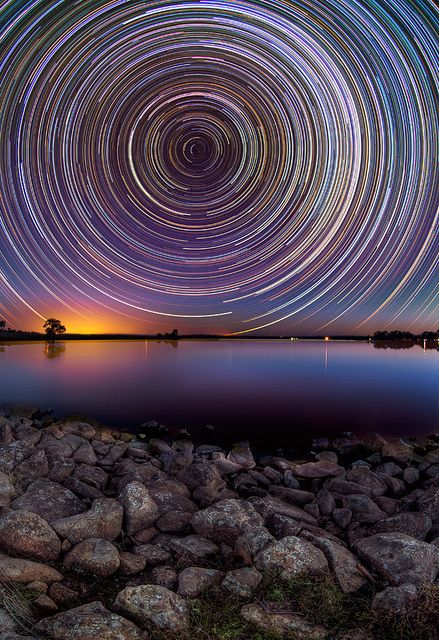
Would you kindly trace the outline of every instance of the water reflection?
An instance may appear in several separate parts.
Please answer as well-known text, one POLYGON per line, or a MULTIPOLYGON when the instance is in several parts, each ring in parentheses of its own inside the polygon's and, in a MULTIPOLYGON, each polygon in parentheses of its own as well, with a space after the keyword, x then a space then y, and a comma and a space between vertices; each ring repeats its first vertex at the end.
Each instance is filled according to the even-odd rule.
POLYGON ((59 357, 65 352, 66 348, 65 343, 53 342, 45 342, 44 353, 47 358, 52 359, 59 357))

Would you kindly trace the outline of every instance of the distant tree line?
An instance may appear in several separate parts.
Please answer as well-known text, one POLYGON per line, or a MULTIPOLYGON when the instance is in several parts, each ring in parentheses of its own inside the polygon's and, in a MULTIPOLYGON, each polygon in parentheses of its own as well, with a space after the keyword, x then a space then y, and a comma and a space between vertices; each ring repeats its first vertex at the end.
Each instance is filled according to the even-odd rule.
POLYGON ((374 341, 397 341, 401 342, 406 341, 412 341, 435 340, 439 339, 439 330, 435 332, 433 331, 427 332, 427 331, 420 334, 414 334, 408 331, 400 331, 397 330, 393 331, 378 331, 374 333, 373 338, 374 341))

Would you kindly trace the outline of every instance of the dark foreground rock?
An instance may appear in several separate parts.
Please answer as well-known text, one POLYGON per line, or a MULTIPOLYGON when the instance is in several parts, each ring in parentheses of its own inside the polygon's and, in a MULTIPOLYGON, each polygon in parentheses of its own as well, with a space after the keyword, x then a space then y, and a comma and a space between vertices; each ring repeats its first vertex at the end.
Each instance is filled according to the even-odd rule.
MULTIPOLYGON (((202 619, 203 603, 214 597, 213 608, 233 606, 238 619, 223 637, 252 638, 352 639, 381 640, 373 625, 366 630, 353 630, 339 633, 315 621, 320 605, 327 606, 336 591, 341 602, 368 600, 371 620, 403 619, 422 602, 439 605, 439 438, 426 439, 423 443, 384 439, 373 434, 362 440, 348 435, 333 441, 316 441, 316 452, 303 461, 268 455, 258 460, 247 443, 238 443, 229 453, 214 445, 194 447, 191 442, 138 439, 77 418, 58 421, 5 412, 0 418, 0 612, 4 596, 25 588, 37 633, 64 640, 145 640, 157 633, 189 640, 202 619), (313 585, 314 581, 328 590, 321 600, 300 610, 300 591, 292 597, 293 584, 313 585)), ((12 640, 21 630, 15 626, 0 631, 1 640, 12 640)), ((428 620, 428 639, 434 639, 438 627, 428 620)), ((209 622, 213 630, 220 622, 209 622)))

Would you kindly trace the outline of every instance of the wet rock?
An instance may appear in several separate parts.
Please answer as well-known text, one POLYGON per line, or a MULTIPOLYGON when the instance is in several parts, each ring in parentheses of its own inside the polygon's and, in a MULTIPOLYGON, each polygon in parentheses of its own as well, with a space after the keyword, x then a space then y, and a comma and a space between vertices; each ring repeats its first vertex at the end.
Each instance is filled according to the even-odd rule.
POLYGON ((29 511, 36 513, 49 522, 73 515, 83 512, 86 508, 83 502, 76 497, 71 491, 57 483, 44 478, 33 481, 28 487, 25 493, 11 503, 11 509, 29 511))
POLYGON ((381 449, 381 453, 384 458, 389 458, 397 462, 402 463, 408 463, 412 457, 413 453, 413 448, 402 440, 397 438, 395 438, 386 442, 381 449))
POLYGON ((125 488, 120 496, 120 500, 125 510, 125 527, 128 534, 131 535, 142 529, 146 528, 155 523, 158 517, 158 508, 145 486, 139 482, 130 482, 125 488))
POLYGON ((386 515, 367 495, 348 495, 343 498, 343 506, 351 510, 353 515, 353 519, 361 523, 370 523, 372 524, 386 517, 386 515))
POLYGON ((270 613, 258 603, 245 604, 241 609, 241 615, 243 619, 252 624, 261 630, 272 634, 280 638, 287 638, 296 637, 302 640, 323 640, 327 637, 327 633, 323 627, 312 625, 299 615, 291 613, 270 613))
POLYGON ((175 633, 185 632, 189 626, 188 609, 183 598, 162 586, 156 585, 144 585, 135 587, 127 587, 118 594, 114 605, 116 610, 134 619, 141 627, 151 624, 159 629, 175 633))
POLYGON ((88 538, 102 538, 112 542, 121 534, 123 515, 123 508, 117 500, 108 498, 102 498, 94 501, 91 507, 87 512, 53 521, 52 526, 59 536, 68 540, 74 545, 88 538))
POLYGON ((371 535, 379 533, 392 532, 392 531, 406 534, 411 536, 420 540, 425 540, 426 537, 432 526, 432 520, 426 513, 406 512, 380 521, 373 526, 370 531, 371 535))
POLYGON ((177 558, 186 560, 189 565, 194 564, 201 563, 211 556, 216 554, 219 550, 218 546, 213 542, 199 535, 190 535, 183 538, 171 538, 169 542, 169 546, 176 554, 177 558))
POLYGON ((34 513, 23 511, 15 512, 11 511, 0 518, 0 548, 4 551, 13 556, 22 556, 44 562, 50 562, 56 560, 59 556, 61 548, 60 540, 47 522, 38 515, 34 513))
POLYGON ((147 566, 156 566, 161 564, 168 563, 171 559, 171 554, 166 550, 158 545, 150 544, 143 544, 133 548, 133 552, 135 555, 140 556, 145 559, 147 566))
POLYGON ((49 566, 29 560, 13 558, 6 555, 0 554, 0 583, 18 582, 19 583, 29 583, 37 580, 49 583, 57 581, 61 581, 63 577, 61 573, 49 566))
POLYGON ((254 469, 256 465, 255 461, 248 442, 246 441, 234 445, 227 457, 228 460, 236 464, 245 469, 254 469))
POLYGON ((399 614, 414 604, 418 596, 418 590, 416 586, 412 584, 405 584, 398 587, 388 587, 375 595, 372 604, 372 610, 376 613, 388 616, 393 616, 399 614))
POLYGON ((262 576, 255 568, 244 568, 232 570, 227 572, 225 577, 221 584, 221 587, 230 594, 245 599, 250 598, 262 580, 262 576))
POLYGON ((176 586, 178 578, 178 573, 173 567, 169 566, 160 566, 152 569, 150 574, 151 582, 154 584, 162 586, 170 590, 174 590, 176 586))
POLYGON ((219 502, 193 515, 192 520, 192 525, 196 532, 208 538, 218 542, 234 543, 235 540, 246 531, 254 527, 262 525, 263 521, 261 517, 249 503, 242 500, 234 500, 232 499, 219 502))
POLYGON ((379 575, 387 580, 391 585, 396 586, 403 584, 423 585, 434 581, 439 572, 439 550, 434 546, 418 540, 405 534, 392 532, 377 534, 360 540, 356 543, 355 548, 359 555, 370 564, 379 575))
POLYGON ((321 551, 308 542, 293 536, 288 536, 270 546, 258 553, 255 560, 256 568, 262 572, 267 571, 280 572, 282 579, 290 579, 304 572, 308 572, 312 574, 328 573, 328 564, 324 555, 321 551))
POLYGON ((42 620, 36 626, 36 630, 53 638, 59 638, 65 640, 147 640, 146 636, 130 621, 109 611, 99 602, 94 602, 63 612, 42 620))
POLYGON ((207 568, 195 567, 187 567, 178 575, 178 589, 177 593, 182 597, 187 598, 195 598, 205 591, 219 584, 223 578, 224 574, 222 571, 207 568))
POLYGON ((342 546, 326 538, 314 538, 312 544, 322 551, 328 562, 330 569, 342 591, 347 594, 354 593, 368 584, 363 574, 359 569, 360 561, 351 552, 342 546))
POLYGON ((64 566, 68 569, 75 569, 90 574, 102 577, 109 576, 119 569, 120 562, 119 553, 115 546, 106 540, 97 538, 89 538, 75 545, 66 555, 64 559, 64 566))

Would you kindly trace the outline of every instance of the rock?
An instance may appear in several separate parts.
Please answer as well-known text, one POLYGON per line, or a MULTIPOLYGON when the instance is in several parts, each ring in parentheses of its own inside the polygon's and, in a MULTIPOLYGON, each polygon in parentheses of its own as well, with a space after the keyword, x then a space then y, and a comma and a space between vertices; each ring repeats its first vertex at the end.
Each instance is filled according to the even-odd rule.
POLYGON ((0 508, 4 507, 8 507, 11 501, 16 494, 16 490, 11 480, 10 476, 6 473, 0 471, 0 508))
POLYGON ((181 511, 168 511, 157 520, 156 525, 159 530, 163 532, 175 533, 180 532, 184 532, 189 529, 192 516, 192 514, 181 511))
POLYGON ((406 512, 380 521, 371 528, 370 533, 372 535, 380 533, 391 532, 400 532, 424 541, 432 526, 432 520, 426 513, 406 512))
POLYGON ((59 422, 58 425, 61 430, 65 433, 76 435, 88 440, 92 440, 96 435, 96 428, 90 424, 86 422, 79 421, 73 420, 69 421, 59 422))
POLYGON ((61 548, 61 544, 59 539, 47 522, 38 515, 34 513, 23 511, 15 512, 11 511, 0 517, 0 548, 4 551, 13 556, 23 556, 28 558, 45 562, 49 562, 57 560, 60 554, 61 548))
POLYGON ((112 467, 116 462, 122 458, 126 451, 128 447, 128 443, 123 443, 116 445, 112 445, 109 452, 101 459, 97 462, 101 466, 112 467))
MULTIPOLYGON (((17 628, 17 624, 10 614, 9 614, 7 610, 3 608, 0 608, 0 634, 2 634, 8 632, 14 632, 17 628)), ((0 635, 1 639, 2 635, 0 635)))
POLYGON ((388 515, 391 516, 396 515, 401 508, 401 504, 399 500, 385 496, 380 496, 376 498, 375 497, 374 501, 377 506, 388 515))
POLYGON ((49 583, 63 580, 62 574, 49 566, 29 560, 14 558, 0 554, 0 583, 18 582, 19 583, 29 583, 37 580, 49 583))
POLYGON ((159 629, 175 633, 185 632, 189 626, 188 610, 185 601, 178 595, 160 585, 142 585, 134 587, 127 587, 118 594, 115 603, 115 609, 127 615, 137 621, 140 626, 151 624, 159 629))
MULTIPOLYGON (((270 466, 266 466, 263 470, 263 474, 274 484, 280 484, 282 481, 286 472, 289 471, 291 474, 290 478, 293 477, 295 478, 290 468, 287 468, 281 472, 275 469, 270 466)), ((292 488, 301 488, 296 478, 296 481, 298 486, 296 487, 293 486, 292 488)))
POLYGON ((258 553, 255 560, 255 565, 257 569, 263 572, 265 571, 280 572, 281 578, 288 580, 304 572, 308 572, 312 574, 328 573, 328 564, 324 555, 321 551, 308 542, 294 536, 288 536, 270 546, 258 553))
POLYGON ((56 459, 51 459, 50 463, 51 467, 47 478, 53 482, 62 483, 67 478, 75 471, 76 465, 72 459, 54 458, 56 459))
POLYGON ((405 584, 398 587, 388 587, 375 595, 372 604, 372 609, 374 612, 388 616, 395 616, 413 605, 418 596, 418 591, 416 586, 412 584, 405 584))
POLYGON ((32 601, 32 607, 37 609, 40 615, 44 616, 58 612, 58 606, 50 597, 45 594, 40 594, 36 599, 32 601))
POLYGON ((155 523, 158 517, 159 513, 157 505, 151 497, 145 486, 139 482, 134 481, 128 484, 123 491, 120 497, 120 500, 125 510, 126 532, 131 535, 142 529, 146 528, 155 523))
POLYGON ((84 464, 80 464, 74 469, 73 476, 82 482, 101 490, 105 490, 108 480, 108 476, 106 472, 99 467, 91 465, 84 464))
POLYGON ((305 620, 301 616, 291 613, 269 613, 258 603, 245 604, 241 609, 241 615, 243 619, 260 629, 281 638, 299 638, 302 640, 323 640, 327 637, 327 633, 323 627, 312 625, 305 620))
POLYGON ((353 482, 359 485, 363 488, 368 488, 367 495, 374 497, 383 495, 386 491, 386 483, 375 473, 371 471, 366 467, 360 466, 349 470, 346 474, 346 478, 348 482, 353 482))
POLYGON ((375 470, 377 474, 381 474, 386 475, 393 477, 402 476, 403 472, 402 468, 394 462, 387 462, 381 464, 377 466, 375 470))
POLYGON ((250 449, 249 443, 246 441, 234 445, 227 457, 228 460, 236 464, 245 469, 254 469, 256 465, 254 458, 250 449))
POLYGON ((99 602, 92 602, 41 620, 36 626, 36 630, 53 638, 58 638, 64 640, 147 640, 146 636, 131 622, 109 611, 99 602))
POLYGON ((315 517, 295 505, 288 504, 277 498, 270 496, 264 498, 254 497, 248 498, 248 503, 252 505, 257 512, 267 521, 275 514, 279 514, 300 521, 313 525, 317 524, 315 517))
POLYGON ((377 534, 360 540, 355 545, 356 550, 361 557, 371 564, 377 573, 388 581, 391 585, 397 586, 404 584, 424 585, 434 581, 439 572, 439 550, 434 546, 418 540, 405 534, 393 532, 377 534))
POLYGON ((290 469, 288 469, 284 471, 283 478, 283 483, 285 487, 296 489, 300 489, 300 485, 299 482, 293 473, 290 469))
POLYGON ((155 566, 160 564, 167 563, 171 560, 171 556, 169 552, 163 548, 158 545, 150 544, 143 544, 133 548, 133 553, 138 556, 142 556, 145 560, 147 566, 155 566))
POLYGON ((98 538, 89 538, 75 545, 66 555, 64 559, 64 566, 68 569, 75 569, 90 574, 102 577, 109 576, 118 570, 120 563, 119 553, 115 546, 106 540, 98 538))
POLYGON ((148 490, 152 499, 157 505, 160 516, 170 511, 181 511, 187 513, 195 513, 198 509, 197 505, 187 497, 179 492, 178 490, 181 486, 187 491, 186 487, 182 484, 175 482, 162 482, 149 487, 148 490))
POLYGON ((338 476, 344 473, 344 469, 339 465, 328 460, 323 460, 316 462, 310 462, 294 466, 293 471, 295 475, 304 478, 322 478, 338 476))
POLYGON ((251 564, 255 556, 266 547, 275 543, 275 539, 265 527, 260 526, 247 531, 235 541, 234 553, 242 558, 243 562, 247 564, 251 564))
POLYGON ((108 498, 94 500, 91 507, 87 512, 53 521, 52 526, 59 536, 68 540, 74 545, 88 538, 101 538, 111 541, 115 540, 121 533, 123 517, 123 508, 117 500, 108 498))
POLYGON ((247 501, 230 499, 221 501, 193 515, 191 523, 196 532, 217 542, 235 543, 233 542, 246 531, 254 527, 262 525, 263 521, 261 517, 247 501))
POLYGON ((413 453, 413 447, 407 444, 400 439, 396 438, 391 439, 384 444, 381 450, 381 455, 385 458, 390 458, 397 462, 402 463, 408 463, 412 457, 413 453))
POLYGON ((202 562, 211 556, 216 554, 219 550, 218 546, 213 542, 199 535, 190 535, 183 538, 172 538, 169 542, 169 546, 176 554, 179 559, 183 559, 192 564, 196 564, 202 562))
POLYGON ((336 507, 336 503, 334 497, 325 489, 323 489, 318 492, 316 496, 316 500, 318 505, 320 514, 330 516, 336 507))
POLYGON ((135 533, 133 537, 134 541, 139 544, 146 544, 150 542, 153 538, 159 534, 159 530, 154 527, 150 527, 145 529, 142 529, 135 533))
POLYGON ((363 573, 359 571, 360 561, 351 552, 342 546, 326 538, 314 538, 312 544, 323 552, 327 560, 332 573, 333 573, 337 582, 344 593, 351 594, 366 586, 367 582, 363 573))
POLYGON ((78 596, 78 592, 71 589, 64 584, 57 582, 49 586, 48 593, 49 597, 57 604, 64 607, 77 601, 78 596))
POLYGON ((353 514, 351 509, 347 508, 335 508, 332 514, 334 521, 341 529, 345 529, 350 523, 352 519, 353 514))
POLYGON ((195 598, 205 591, 220 583, 224 575, 222 571, 207 568, 195 567, 189 567, 181 571, 178 577, 178 589, 177 593, 184 598, 195 598))
POLYGON ((23 425, 18 425, 15 431, 16 439, 21 441, 25 441, 34 446, 41 440, 42 434, 40 430, 35 428, 31 426, 23 425))
POLYGON ((312 502, 314 499, 314 494, 310 492, 301 490, 278 486, 270 486, 269 493, 274 496, 291 503, 295 505, 302 506, 312 502))
POLYGON ((439 523, 439 488, 435 487, 431 487, 424 492, 418 499, 417 503, 419 511, 420 511, 428 515, 432 519, 433 523, 439 523))
POLYGON ((353 515, 353 519, 361 523, 368 523, 372 524, 386 517, 386 515, 367 495, 350 495, 343 497, 343 506, 351 510, 353 515))
POLYGON ((277 539, 281 539, 287 536, 297 536, 303 527, 303 523, 280 514, 274 514, 267 522, 267 527, 271 534, 277 539))
POLYGON ((15 467, 14 474, 22 485, 26 486, 37 478, 45 477, 49 472, 49 464, 46 455, 44 451, 37 451, 36 453, 26 459, 15 467))
POLYGON ((150 578, 152 583, 158 585, 162 586, 170 590, 174 590, 178 579, 178 573, 173 567, 169 566, 160 566, 152 569, 151 571, 150 578))
POLYGON ((45 478, 33 481, 28 487, 25 493, 11 503, 11 509, 30 511, 36 513, 49 522, 80 513, 85 511, 86 507, 71 491, 60 485, 45 478))
POLYGON ((16 466, 35 452, 35 448, 27 442, 15 441, 9 444, 0 446, 0 471, 7 473, 12 472, 16 466))
POLYGON ((122 575, 126 576, 130 576, 135 575, 141 572, 145 569, 146 565, 146 558, 140 555, 138 555, 128 552, 120 552, 120 565, 119 570, 122 575))
POLYGON ((191 492, 200 487, 207 487, 213 490, 217 490, 225 487, 225 483, 217 467, 212 463, 202 462, 204 463, 194 463, 184 470, 180 471, 176 476, 177 480, 185 485, 191 492))
POLYGON ((62 433, 60 438, 48 433, 44 433, 37 446, 39 449, 44 450, 48 458, 61 458, 66 459, 72 457, 74 451, 72 447, 68 442, 64 440, 64 436, 62 433))
POLYGON ((262 580, 262 576, 255 568, 243 568, 232 570, 227 572, 225 577, 221 584, 221 587, 230 594, 238 597, 246 599, 250 598, 262 580))
POLYGON ((78 464, 94 465, 97 461, 96 455, 91 445, 87 442, 81 445, 73 454, 73 460, 78 464))
POLYGON ((13 441, 12 430, 12 424, 4 417, 0 415, 0 446, 9 445, 13 441))

